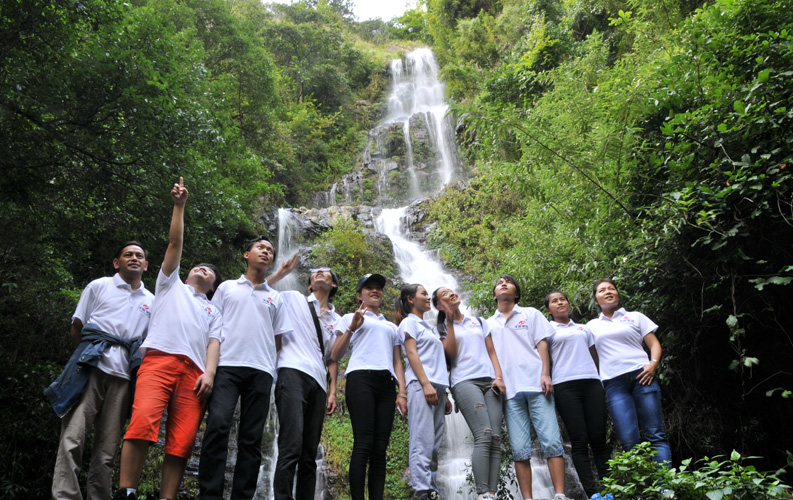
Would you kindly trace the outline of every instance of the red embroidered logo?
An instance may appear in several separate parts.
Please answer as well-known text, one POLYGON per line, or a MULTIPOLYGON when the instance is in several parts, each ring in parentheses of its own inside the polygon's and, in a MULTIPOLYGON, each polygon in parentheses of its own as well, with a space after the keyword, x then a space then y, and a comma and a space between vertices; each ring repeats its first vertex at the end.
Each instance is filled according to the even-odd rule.
POLYGON ((147 310, 149 309, 149 305, 147 304, 143 304, 143 308, 147 310))
POLYGON ((212 311, 212 309, 209 305, 208 307, 207 305, 206 310, 211 313, 212 311))
POLYGON ((269 302, 273 302, 273 301, 272 297, 267 297, 267 299, 269 302))
POLYGON ((525 325, 525 321, 523 320, 520 321, 516 324, 521 325, 525 325))

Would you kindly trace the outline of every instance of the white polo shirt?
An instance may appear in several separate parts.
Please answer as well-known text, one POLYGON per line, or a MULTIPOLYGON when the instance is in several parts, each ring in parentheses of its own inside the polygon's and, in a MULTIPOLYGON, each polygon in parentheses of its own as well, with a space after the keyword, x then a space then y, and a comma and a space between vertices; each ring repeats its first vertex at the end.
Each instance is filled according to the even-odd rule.
MULTIPOLYGON (((426 321, 411 312, 407 317, 402 320, 398 328, 399 335, 403 342, 409 337, 415 340, 419 359, 427 377, 431 383, 448 386, 449 382, 443 345, 440 339, 432 330, 426 321)), ((403 344, 403 352, 406 360, 405 373, 406 385, 417 379, 412 366, 408 359, 403 344)))
MULTIPOLYGON (((396 378, 393 366, 393 348, 401 345, 401 341, 395 324, 387 320, 382 314, 376 315, 368 310, 364 314, 364 321, 360 328, 353 333, 348 348, 352 351, 345 372, 345 377, 350 373, 357 370, 387 370, 396 378)), ((348 313, 343 316, 336 332, 337 336, 341 336, 351 323, 354 313, 348 313)))
POLYGON ((214 338, 222 342, 222 319, 217 307, 211 304, 203 293, 196 293, 192 286, 184 284, 179 277, 179 267, 169 276, 165 276, 161 268, 156 283, 156 300, 150 323, 148 335, 141 347, 143 355, 149 349, 156 349, 166 353, 188 356, 202 371, 206 371, 206 356, 209 339, 214 338))
POLYGON ((649 363, 649 357, 642 345, 645 336, 656 331, 659 326, 640 312, 627 312, 623 307, 614 312, 610 320, 601 313, 599 317, 588 322, 587 325, 593 334, 596 348, 598 353, 601 379, 605 381, 638 369, 649 363))
POLYGON ((600 379, 595 363, 588 349, 595 344, 593 336, 588 326, 577 324, 571 320, 566 324, 550 321, 554 331, 547 339, 553 368, 551 373, 553 384, 558 384, 567 381, 585 379, 600 379))
MULTIPOLYGON (((132 339, 146 334, 154 303, 154 296, 141 284, 134 292, 118 273, 111 277, 103 277, 90 282, 82 292, 76 309, 71 320, 78 319, 84 325, 90 322, 97 325, 101 330, 124 339, 132 339)), ((129 380, 129 354, 125 348, 120 346, 111 346, 105 350, 97 366, 102 371, 110 375, 129 380)))
POLYGON ((277 369, 286 368, 296 369, 309 375, 327 392, 326 368, 325 362, 331 359, 330 355, 333 342, 336 338, 335 331, 342 317, 335 312, 335 307, 331 304, 331 309, 322 313, 320 303, 313 293, 307 297, 296 291, 279 292, 283 300, 283 308, 287 317, 291 320, 292 330, 282 335, 281 342, 281 348, 278 353, 277 364, 277 369), (325 358, 322 358, 316 327, 308 307, 314 307, 321 327, 325 358))
POLYGON ((519 392, 542 392, 541 381, 543 367, 542 360, 536 347, 539 342, 553 333, 553 329, 548 322, 537 309, 530 307, 521 307, 516 304, 507 318, 498 311, 487 320, 490 327, 490 333, 501 367, 506 390, 506 399, 511 399, 519 392))
MULTIPOLYGON (((482 323, 479 318, 464 317, 462 322, 454 321, 454 332, 457 344, 457 357, 451 360, 451 381, 452 387, 462 381, 483 378, 495 379, 495 371, 488 353, 485 338, 491 332, 487 322, 482 323)), ((438 333, 437 326, 434 332, 438 333)))
POLYGON ((269 373, 275 380, 276 374, 277 353, 274 336, 291 332, 292 328, 283 308, 283 301, 279 292, 270 287, 266 281, 255 287, 243 274, 239 279, 223 281, 213 297, 212 303, 218 307, 223 316, 223 334, 225 339, 220 352, 219 366, 249 367, 269 373))

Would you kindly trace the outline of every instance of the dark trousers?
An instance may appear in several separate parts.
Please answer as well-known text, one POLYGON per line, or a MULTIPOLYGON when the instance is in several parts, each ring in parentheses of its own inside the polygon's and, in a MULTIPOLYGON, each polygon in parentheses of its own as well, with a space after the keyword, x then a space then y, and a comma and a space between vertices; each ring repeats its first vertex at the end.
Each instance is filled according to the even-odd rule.
POLYGON ((199 498, 213 500, 222 500, 223 496, 229 435, 232 426, 235 407, 239 397, 241 407, 238 438, 238 450, 231 494, 231 500, 251 500, 255 493, 261 460, 261 444, 263 431, 267 418, 273 379, 271 375, 263 371, 247 367, 218 367, 214 380, 214 388, 209 400, 206 429, 203 440, 199 468, 199 498))
POLYGON ((350 416, 354 441, 349 470, 349 480, 352 500, 364 500, 367 463, 369 467, 368 478, 369 500, 382 500, 384 493, 386 470, 386 453, 393 425, 396 399, 395 381, 389 371, 356 370, 347 376, 346 387, 346 401, 350 416))
POLYGON ((596 469, 601 478, 607 475, 610 452, 606 437, 606 411, 605 392, 599 379, 581 379, 568 381, 554 385, 554 393, 555 403, 567 430, 571 443, 573 464, 588 498, 600 491, 599 483, 593 475, 588 448, 591 447, 596 469))
POLYGON ((316 479, 316 459, 324 418, 327 395, 314 378, 299 370, 281 367, 278 371, 278 378, 275 388, 275 399, 280 425, 278 437, 278 457, 274 472, 273 487, 275 500, 314 500, 316 479), (292 495, 296 468, 297 470, 297 484, 294 497, 292 495))

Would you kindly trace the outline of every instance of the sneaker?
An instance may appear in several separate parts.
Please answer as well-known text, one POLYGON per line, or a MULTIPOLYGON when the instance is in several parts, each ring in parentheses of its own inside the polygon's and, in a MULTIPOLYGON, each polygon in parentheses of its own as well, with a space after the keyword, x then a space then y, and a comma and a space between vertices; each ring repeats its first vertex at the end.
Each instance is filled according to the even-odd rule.
POLYGON ((440 497, 438 491, 433 490, 429 490, 427 493, 427 500, 440 500, 440 497))

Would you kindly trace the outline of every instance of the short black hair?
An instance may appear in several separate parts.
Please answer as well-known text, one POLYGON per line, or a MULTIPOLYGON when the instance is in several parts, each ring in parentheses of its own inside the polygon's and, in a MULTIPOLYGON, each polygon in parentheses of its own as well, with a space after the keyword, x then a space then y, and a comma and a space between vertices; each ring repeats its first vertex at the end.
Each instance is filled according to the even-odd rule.
POLYGON ((495 292, 496 288, 498 282, 503 279, 511 283, 515 286, 516 290, 515 305, 519 302, 521 295, 521 290, 519 285, 516 279, 512 276, 508 274, 501 274, 497 279, 493 287, 493 296, 495 296, 495 292))
POLYGON ((215 292, 220 284, 222 283, 223 279, 222 275, 219 269, 215 265, 207 263, 200 263, 192 267, 194 268, 203 266, 208 268, 212 271, 215 276, 215 279, 213 283, 213 287, 211 291, 206 294, 208 299, 211 300, 215 292))
POLYGON ((130 240, 125 242, 118 247, 116 252, 114 256, 114 260, 120 258, 122 254, 124 249, 129 246, 138 246, 143 250, 144 254, 144 258, 148 261, 148 250, 139 242, 135 240, 130 240))
MULTIPOLYGON (((329 270, 333 281, 337 286, 329 291, 329 299, 332 299, 338 291, 339 283, 339 279, 337 274, 333 270, 329 270)), ((311 289, 311 279, 314 273, 310 272, 308 278, 308 290, 313 292, 311 289)))
POLYGON ((256 243, 260 241, 267 241, 272 246, 273 250, 273 262, 275 262, 277 249, 274 243, 268 238, 262 235, 259 235, 249 241, 244 249, 243 253, 250 251, 254 245, 256 243))

